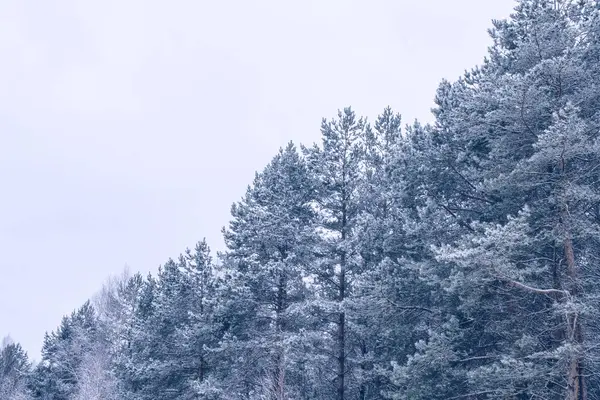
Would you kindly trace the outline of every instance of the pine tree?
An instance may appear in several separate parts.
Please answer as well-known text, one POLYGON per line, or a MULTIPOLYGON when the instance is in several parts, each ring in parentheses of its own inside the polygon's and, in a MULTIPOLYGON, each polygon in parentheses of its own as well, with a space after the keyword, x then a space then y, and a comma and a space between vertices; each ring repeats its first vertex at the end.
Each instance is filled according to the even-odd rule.
POLYGON ((149 344, 153 331, 148 329, 150 319, 154 315, 156 308, 155 300, 157 289, 156 279, 150 274, 139 285, 133 284, 136 294, 130 297, 133 302, 131 318, 128 324, 130 328, 126 330, 125 342, 120 352, 116 353, 113 359, 115 376, 118 380, 118 392, 122 398, 136 400, 144 398, 145 387, 151 384, 147 372, 146 365, 151 355, 152 348, 149 344))
MULTIPOLYGON (((376 120, 374 132, 369 139, 365 198, 355 241, 361 253, 364 266, 357 282, 358 329, 363 337, 360 373, 365 381, 359 393, 359 398, 381 398, 394 389, 391 380, 398 382, 402 379, 390 372, 392 363, 404 360, 417 350, 416 343, 426 339, 430 328, 445 323, 441 319, 441 310, 449 304, 440 284, 440 276, 445 273, 439 269, 430 246, 452 237, 462 229, 457 220, 448 213, 445 199, 430 196, 433 192, 443 185, 442 163, 438 156, 439 141, 431 127, 424 127, 417 123, 409 127, 404 135, 401 134, 400 118, 388 109, 376 120), (374 147, 377 157, 371 156, 374 147)), ((418 371, 410 371, 412 376, 408 384, 415 384, 415 390, 425 392, 423 399, 431 395, 416 376, 418 371)), ((440 399, 448 394, 439 393, 440 399)))
MULTIPOLYGON (((578 116, 579 111, 570 104, 555 114, 554 122, 543 134, 539 135, 531 156, 517 164, 509 176, 497 180, 496 185, 507 191, 521 191, 527 200, 518 214, 501 225, 487 223, 474 225, 477 231, 466 238, 456 250, 444 249, 439 257, 459 264, 460 271, 482 286, 477 291, 471 282, 469 297, 482 296, 479 290, 495 293, 506 303, 517 302, 522 304, 522 312, 510 306, 503 311, 492 309, 488 311, 497 330, 502 333, 502 339, 496 338, 497 355, 487 357, 500 359, 502 363, 490 363, 479 368, 473 376, 482 386, 501 387, 509 394, 521 391, 539 396, 563 392, 566 399, 585 399, 588 394, 585 378, 588 366, 596 364, 595 341, 585 338, 585 328, 595 330, 595 292, 598 282, 592 272, 589 255, 597 251, 597 223, 591 213, 600 198, 597 185, 598 177, 595 167, 600 161, 599 137, 578 116), (515 380, 515 371, 521 371, 521 379, 515 380), (515 319, 523 321, 518 325, 514 324, 515 319)), ((482 304, 469 306, 481 313, 482 304)))
POLYGON ((189 320, 183 325, 176 332, 177 349, 181 355, 179 361, 183 366, 186 373, 186 392, 189 397, 198 394, 203 398, 211 398, 210 394, 213 390, 211 381, 218 363, 210 352, 217 344, 222 335, 222 326, 215 321, 215 310, 217 306, 216 289, 217 282, 210 248, 204 239, 203 241, 197 243, 193 251, 185 250, 184 263, 186 274, 185 283, 188 287, 189 295, 187 302, 189 320))
POLYGON ((26 387, 30 372, 31 365, 27 355, 19 343, 14 343, 10 338, 5 338, 0 347, 0 398, 8 400, 26 400, 30 398, 26 387))
POLYGON ((304 389, 298 386, 298 372, 294 355, 290 352, 289 343, 295 340, 298 329, 298 316, 297 311, 306 295, 306 288, 303 281, 310 259, 308 247, 312 241, 310 228, 313 215, 311 204, 311 191, 306 168, 294 145, 290 143, 286 148, 281 150, 261 173, 257 174, 254 181, 242 201, 233 205, 232 210, 233 219, 224 234, 228 249, 224 262, 232 268, 232 283, 239 288, 232 299, 242 310, 247 310, 236 330, 230 330, 231 338, 229 343, 247 356, 246 361, 253 363, 244 367, 238 374, 248 379, 246 397, 282 400, 296 395, 304 389))
POLYGON ((350 107, 338 112, 338 118, 331 121, 323 120, 321 127, 323 145, 305 149, 305 155, 315 183, 315 204, 318 215, 316 228, 322 238, 315 251, 319 256, 317 267, 312 270, 318 285, 320 306, 323 320, 328 321, 323 328, 330 334, 334 348, 327 350, 335 355, 335 389, 328 396, 341 400, 346 399, 349 386, 356 386, 356 382, 349 382, 354 376, 354 365, 349 364, 348 347, 347 305, 352 298, 354 279, 360 272, 361 264, 360 255, 352 245, 352 241, 361 206, 360 191, 364 170, 365 153, 364 152, 367 124, 362 118, 357 118, 350 107))
POLYGON ((55 331, 45 335, 42 351, 42 361, 35 367, 32 383, 32 390, 34 398, 38 398, 46 400, 71 400, 77 393, 81 368, 85 355, 93 351, 92 346, 97 340, 97 321, 95 311, 89 300, 81 307, 68 316, 64 317, 60 325, 55 331))

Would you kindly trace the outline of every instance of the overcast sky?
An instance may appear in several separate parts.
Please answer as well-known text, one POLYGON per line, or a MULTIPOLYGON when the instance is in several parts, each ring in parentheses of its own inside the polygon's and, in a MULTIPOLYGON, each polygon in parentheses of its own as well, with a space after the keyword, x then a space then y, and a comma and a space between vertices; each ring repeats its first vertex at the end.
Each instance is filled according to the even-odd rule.
POLYGON ((205 237, 214 248, 223 249, 220 228, 228 223, 230 204, 241 197, 254 176, 287 141, 311 143, 319 139, 320 118, 334 116, 338 108, 349 105, 372 120, 387 104, 404 115, 405 121, 428 120, 436 87, 442 78, 455 79, 465 70, 481 62, 490 42, 486 32, 492 18, 507 18, 513 6, 513 0, 212 0, 0 0, 0 335, 9 334, 38 360, 44 332, 55 329, 63 315, 78 307, 100 287, 107 276, 118 273, 128 264, 132 270, 156 271, 158 265, 205 237))

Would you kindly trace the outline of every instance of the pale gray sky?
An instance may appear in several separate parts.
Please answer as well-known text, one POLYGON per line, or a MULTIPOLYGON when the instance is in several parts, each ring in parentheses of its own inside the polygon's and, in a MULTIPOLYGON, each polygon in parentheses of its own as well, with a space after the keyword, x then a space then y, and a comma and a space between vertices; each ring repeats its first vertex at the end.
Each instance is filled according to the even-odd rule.
POLYGON ((334 116, 337 109, 348 105, 372 119, 388 104, 404 115, 406 121, 431 119, 429 111, 438 84, 442 78, 456 79, 465 69, 480 63, 490 42, 486 32, 492 18, 507 18, 514 4, 512 0, 224 0, 218 1, 196 0, 0 0, 0 266, 0 335, 9 334, 38 359, 44 331, 56 328, 62 315, 79 306, 97 290, 108 275, 120 272, 127 263, 132 270, 155 271, 157 266, 206 236, 213 248, 222 249, 220 228, 228 222, 230 204, 243 194, 255 171, 262 168, 282 145, 291 140, 310 144, 319 138, 320 118, 334 116))

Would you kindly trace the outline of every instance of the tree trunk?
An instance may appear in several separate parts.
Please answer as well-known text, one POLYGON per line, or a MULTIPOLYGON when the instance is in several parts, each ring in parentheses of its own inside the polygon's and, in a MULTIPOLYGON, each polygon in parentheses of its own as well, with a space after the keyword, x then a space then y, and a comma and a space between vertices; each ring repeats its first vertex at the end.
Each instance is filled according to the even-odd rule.
MULTIPOLYGON (((339 346, 338 359, 337 396, 337 400, 344 400, 345 396, 345 368, 346 364, 345 343, 345 312, 342 310, 339 315, 337 338, 339 346)), ((340 307, 343 307, 343 303, 345 299, 346 285, 346 253, 344 249, 340 256, 339 292, 339 299, 340 307)), ((342 228, 341 237, 343 245, 345 245, 346 237, 346 227, 347 223, 346 208, 344 203, 342 214, 342 228)), ((345 193, 343 193, 343 197, 345 198, 345 193)))
MULTIPOLYGON (((583 362, 581 353, 579 348, 582 344, 583 334, 580 316, 576 310, 567 316, 566 340, 575 347, 575 353, 570 356, 567 378, 567 393, 566 400, 587 400, 585 382, 582 367, 583 362)), ((562 177, 561 181, 563 187, 560 219, 563 230, 564 238, 563 244, 567 268, 567 275, 569 280, 568 287, 570 294, 570 298, 575 299, 579 296, 579 284, 578 269, 575 260, 575 254, 573 241, 571 232, 569 206, 566 197, 566 189, 569 184, 567 176, 567 165, 563 151, 559 163, 559 169, 562 177)))
MULTIPOLYGON (((338 328, 338 332, 337 332, 339 348, 338 359, 337 400, 344 400, 345 392, 345 366, 346 362, 345 345, 345 313, 343 310, 339 315, 338 328)), ((345 269, 346 257, 344 252, 341 257, 340 274, 340 285, 339 296, 340 306, 343 302, 345 297, 345 273, 346 273, 345 269)))
MULTIPOLYGON (((367 350, 365 340, 361 341, 361 354, 363 358, 363 360, 361 363, 361 368, 363 372, 363 378, 364 380, 364 375, 367 368, 364 359, 367 353, 367 350)), ((359 393, 359 400, 366 400, 366 385, 363 380, 360 386, 359 393)))
POLYGON ((285 387, 285 356, 282 350, 276 357, 276 362, 277 364, 274 379, 274 384, 275 384, 273 392, 274 394, 274 400, 286 400, 285 387))
MULTIPOLYGON (((587 392, 582 367, 582 356, 578 350, 571 358, 569 362, 568 376, 567 380, 568 386, 567 400, 587 400, 586 397, 587 392)), ((564 243, 565 255, 567 266, 568 276, 570 281, 571 295, 576 297, 578 293, 578 273, 575 261, 573 243, 568 231, 564 243)), ((578 313, 575 312, 568 316, 567 321, 567 340, 575 346, 580 346, 582 343, 582 331, 581 322, 578 313)))
MULTIPOLYGON (((283 333, 285 329, 284 323, 283 314, 287 306, 286 301, 287 294, 286 285, 287 284, 284 270, 279 272, 277 299, 276 302, 276 330, 278 338, 275 360, 275 369, 273 375, 273 396, 274 400, 285 400, 286 396, 285 385, 285 350, 283 346, 283 333)), ((284 260, 286 256, 285 252, 282 251, 282 260, 284 260)))

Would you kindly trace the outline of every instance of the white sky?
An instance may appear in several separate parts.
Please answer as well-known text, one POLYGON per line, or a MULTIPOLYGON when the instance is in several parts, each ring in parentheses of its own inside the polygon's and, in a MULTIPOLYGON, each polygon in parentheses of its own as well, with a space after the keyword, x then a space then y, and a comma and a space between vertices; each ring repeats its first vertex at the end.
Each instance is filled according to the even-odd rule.
POLYGON ((372 120, 387 104, 402 113, 406 122, 417 119, 428 121, 435 91, 442 78, 456 79, 464 70, 480 63, 490 42, 486 32, 492 18, 506 18, 514 5, 513 0, 224 0, 218 1, 196 0, 0 0, 0 335, 9 334, 38 360, 44 332, 55 328, 63 315, 80 305, 98 289, 108 275, 119 273, 127 263, 132 270, 155 271, 157 266, 205 236, 214 249, 223 249, 220 228, 228 223, 230 204, 241 197, 254 176, 288 140, 310 144, 319 139, 320 118, 334 116, 339 108, 349 105, 372 120))

